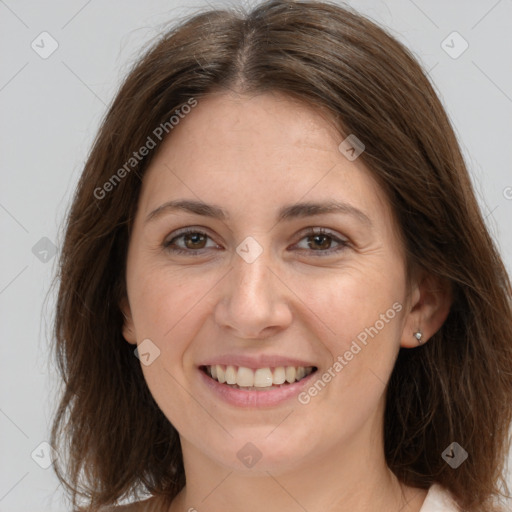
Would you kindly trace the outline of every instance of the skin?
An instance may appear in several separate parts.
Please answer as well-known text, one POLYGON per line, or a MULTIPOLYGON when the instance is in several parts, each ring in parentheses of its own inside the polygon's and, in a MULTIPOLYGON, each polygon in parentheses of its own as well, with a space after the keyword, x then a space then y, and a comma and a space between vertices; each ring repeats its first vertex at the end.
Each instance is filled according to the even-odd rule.
POLYGON ((426 341, 438 330, 449 313, 449 295, 432 277, 417 271, 409 283, 406 279, 404 253, 388 199, 360 158, 350 162, 337 148, 343 139, 318 110, 272 92, 253 96, 221 92, 202 98, 196 107, 175 127, 153 159, 145 175, 127 257, 127 298, 121 305, 125 318, 123 334, 127 342, 135 345, 148 338, 160 349, 160 356, 142 369, 148 386, 159 407, 180 433, 188 484, 172 503, 169 511, 283 511, 419 511, 427 492, 401 485, 385 464, 382 433, 386 386, 400 347, 414 348, 419 344, 412 334, 420 328, 426 341), (208 358, 224 353, 290 355, 314 363, 321 377, 364 329, 371 326, 397 302, 403 307, 306 406, 294 399, 269 408, 243 408, 224 403, 202 383, 197 366, 208 358), (369 224, 350 214, 333 213, 276 221, 278 208, 304 201, 324 201, 330 199, 348 203, 368 216, 369 224), (230 218, 221 220, 182 211, 171 211, 146 222, 147 215, 165 202, 177 199, 199 200, 225 208, 230 218), (235 249, 249 235, 264 249, 254 262, 248 264, 235 249), (249 469, 237 457, 237 452, 249 441, 262 453, 258 463, 249 469), (175 238, 178 228, 195 227, 209 236, 205 239, 175 238), (320 239, 303 231, 310 227, 326 229, 334 238, 320 239), (170 241, 190 253, 177 255, 162 246, 170 241), (336 237, 347 242, 338 245, 336 237))

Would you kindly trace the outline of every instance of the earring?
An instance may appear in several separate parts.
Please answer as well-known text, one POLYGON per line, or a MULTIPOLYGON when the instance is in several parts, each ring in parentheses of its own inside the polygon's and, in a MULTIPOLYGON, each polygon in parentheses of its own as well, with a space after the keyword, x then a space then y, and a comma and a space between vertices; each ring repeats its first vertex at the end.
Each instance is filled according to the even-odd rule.
POLYGON ((414 333, 414 336, 417 340, 419 345, 420 344, 422 343, 422 335, 421 331, 418 330, 418 331, 414 333))

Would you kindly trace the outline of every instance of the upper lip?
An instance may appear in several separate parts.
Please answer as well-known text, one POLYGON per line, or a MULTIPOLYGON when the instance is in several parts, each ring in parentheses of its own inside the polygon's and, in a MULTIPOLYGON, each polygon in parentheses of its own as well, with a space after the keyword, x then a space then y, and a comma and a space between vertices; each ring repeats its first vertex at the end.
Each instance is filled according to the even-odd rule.
POLYGON ((314 363, 286 356, 263 354, 256 356, 227 354, 220 356, 212 357, 198 365, 200 366, 229 365, 254 369, 269 367, 285 367, 289 366, 298 367, 315 367, 314 363))

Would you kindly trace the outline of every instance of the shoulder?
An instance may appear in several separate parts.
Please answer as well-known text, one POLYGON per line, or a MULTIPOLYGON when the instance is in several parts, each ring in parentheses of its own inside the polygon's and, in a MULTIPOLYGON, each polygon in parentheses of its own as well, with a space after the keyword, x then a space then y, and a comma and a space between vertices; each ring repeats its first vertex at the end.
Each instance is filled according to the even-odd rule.
POLYGON ((424 502, 420 512, 461 512, 460 508, 456 503, 449 491, 438 484, 433 484, 430 488, 424 502))
POLYGON ((104 507, 97 512, 167 512, 168 508, 164 502, 160 499, 156 497, 153 497, 148 499, 130 504, 104 507))

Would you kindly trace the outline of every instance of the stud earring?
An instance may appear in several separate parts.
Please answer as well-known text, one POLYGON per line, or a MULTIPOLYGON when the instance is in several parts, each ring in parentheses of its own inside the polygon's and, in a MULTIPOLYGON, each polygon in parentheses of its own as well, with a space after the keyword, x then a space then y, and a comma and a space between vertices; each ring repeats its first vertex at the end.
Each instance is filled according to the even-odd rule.
POLYGON ((418 331, 414 333, 414 336, 417 340, 419 345, 420 344, 422 343, 422 335, 421 331, 418 330, 418 331))

